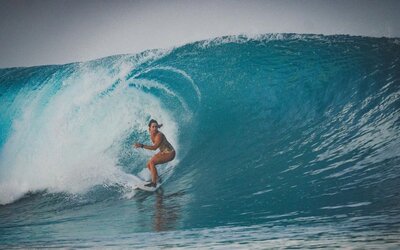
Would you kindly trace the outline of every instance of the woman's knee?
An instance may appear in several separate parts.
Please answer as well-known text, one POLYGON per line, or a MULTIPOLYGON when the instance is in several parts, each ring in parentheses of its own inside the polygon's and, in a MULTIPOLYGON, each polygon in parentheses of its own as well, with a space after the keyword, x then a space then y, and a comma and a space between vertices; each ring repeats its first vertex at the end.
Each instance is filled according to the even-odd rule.
POLYGON ((149 168, 156 165, 156 161, 152 158, 148 161, 147 165, 149 168))

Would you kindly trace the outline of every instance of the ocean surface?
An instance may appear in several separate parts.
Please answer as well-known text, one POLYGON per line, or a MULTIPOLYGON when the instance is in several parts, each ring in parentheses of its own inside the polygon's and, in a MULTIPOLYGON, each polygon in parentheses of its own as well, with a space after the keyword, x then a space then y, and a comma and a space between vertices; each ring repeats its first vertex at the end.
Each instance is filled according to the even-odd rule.
POLYGON ((375 38, 338 35, 265 34, 256 36, 230 36, 201 41, 170 49, 149 50, 138 54, 118 55, 86 62, 58 65, 0 69, 0 248, 53 248, 227 248, 251 249, 286 248, 371 248, 398 249, 400 245, 400 40, 395 38, 375 38), (137 190, 128 176, 135 175, 147 180, 151 177, 144 165, 154 152, 132 148, 134 142, 150 143, 146 124, 153 118, 164 124, 161 130, 177 150, 175 161, 159 167, 164 182, 161 189, 154 193, 137 190))

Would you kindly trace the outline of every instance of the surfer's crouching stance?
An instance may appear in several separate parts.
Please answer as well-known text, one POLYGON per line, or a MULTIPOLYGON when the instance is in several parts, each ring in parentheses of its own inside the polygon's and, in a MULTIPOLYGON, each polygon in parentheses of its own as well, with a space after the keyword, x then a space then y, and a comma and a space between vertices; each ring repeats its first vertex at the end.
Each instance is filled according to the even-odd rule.
POLYGON ((174 149, 172 145, 168 141, 163 133, 162 133, 157 129, 161 128, 162 124, 159 125, 157 121, 153 119, 148 123, 150 136, 153 143, 154 144, 150 146, 139 143, 135 143, 134 146, 137 148, 142 148, 150 150, 157 150, 159 147, 160 151, 156 154, 148 161, 147 166, 151 173, 152 182, 145 186, 156 187, 158 176, 157 172, 156 165, 162 164, 173 160, 176 154, 174 149))

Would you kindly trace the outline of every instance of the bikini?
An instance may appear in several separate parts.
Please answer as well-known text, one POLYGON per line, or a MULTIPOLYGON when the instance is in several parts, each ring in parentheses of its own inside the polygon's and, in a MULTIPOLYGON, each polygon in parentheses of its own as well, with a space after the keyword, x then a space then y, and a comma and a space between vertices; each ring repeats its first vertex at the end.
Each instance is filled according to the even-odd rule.
POLYGON ((163 134, 163 140, 159 148, 161 153, 170 153, 175 152, 174 148, 173 147, 167 140, 163 134))

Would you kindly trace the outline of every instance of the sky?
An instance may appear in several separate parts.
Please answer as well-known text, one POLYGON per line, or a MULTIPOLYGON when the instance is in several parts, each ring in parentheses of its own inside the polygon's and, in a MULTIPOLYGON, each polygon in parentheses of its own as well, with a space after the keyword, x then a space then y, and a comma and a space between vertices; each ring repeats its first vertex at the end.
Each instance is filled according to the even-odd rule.
POLYGON ((208 39, 226 35, 278 33, 322 34, 326 35, 343 34, 377 37, 400 37, 400 0, 260 0, 179 0, 140 1, 116 0, 112 1, 96 0, 0 0, 0 68, 57 64, 85 61, 117 54, 136 53, 149 49, 160 48, 169 48, 200 40, 208 39))

